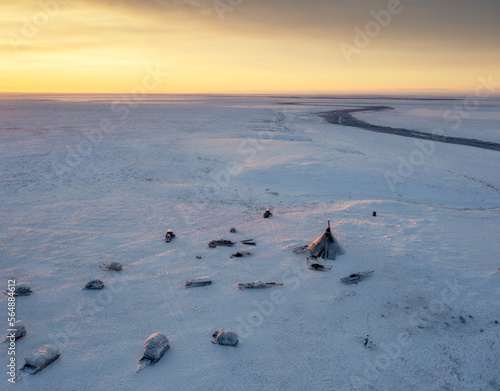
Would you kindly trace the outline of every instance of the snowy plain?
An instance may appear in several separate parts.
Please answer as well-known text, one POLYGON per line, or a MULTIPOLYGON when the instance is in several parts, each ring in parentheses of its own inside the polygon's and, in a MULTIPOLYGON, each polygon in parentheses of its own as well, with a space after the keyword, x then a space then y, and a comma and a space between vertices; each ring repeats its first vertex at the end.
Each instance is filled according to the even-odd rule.
MULTIPOLYGON (((440 115, 462 101, 440 100, 256 96, 150 96, 138 102, 127 96, 16 95, 0 97, 0 284, 4 290, 10 277, 31 284, 34 294, 16 299, 16 315, 26 324, 28 335, 16 343, 17 366, 33 351, 47 343, 59 347, 62 357, 35 376, 22 375, 11 385, 3 373, 0 389, 37 390, 239 390, 500 390, 500 153, 477 148, 423 141, 326 123, 317 113, 330 110, 380 105, 395 107, 393 111, 355 114, 364 121, 425 131, 439 128, 451 134, 498 142, 500 138, 500 100, 485 100, 458 128, 440 115), (291 249, 313 242, 324 230, 328 220, 347 253, 328 263, 334 269, 325 273, 308 270, 305 254, 295 255, 291 249), (157 330, 167 335, 172 346, 157 365, 134 373, 146 339, 157 330), (236 348, 211 344, 212 333, 220 328, 236 331, 241 339, 236 348), (283 288, 240 292, 236 283, 256 280, 283 282, 283 288), (339 278, 362 270, 376 270, 372 276, 356 285, 343 285, 339 278), (184 289, 186 280, 209 275, 214 283, 209 287, 184 289), (102 291, 82 291, 83 284, 97 277, 107 285, 102 291), (209 241, 224 238, 238 242, 234 248, 208 248, 209 241), (99 264, 120 261, 125 269, 117 273, 102 271, 99 264), (169 227, 178 235, 170 244, 162 238, 169 227), (251 258, 229 258, 238 250, 252 251, 251 258), (362 344, 367 334, 377 346, 373 351, 362 344), (255 248, 239 244, 249 238, 256 240, 255 248), (266 207, 275 214, 268 220, 261 217, 266 207)), ((7 297, 2 297, 2 328, 7 330, 7 297)), ((7 365, 6 343, 0 345, 1 364, 7 365)))

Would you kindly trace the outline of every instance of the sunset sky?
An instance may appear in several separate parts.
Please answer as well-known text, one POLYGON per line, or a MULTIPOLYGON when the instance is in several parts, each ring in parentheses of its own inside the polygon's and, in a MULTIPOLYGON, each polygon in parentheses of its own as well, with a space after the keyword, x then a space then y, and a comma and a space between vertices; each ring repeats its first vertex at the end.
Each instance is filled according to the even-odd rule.
POLYGON ((479 77, 492 77, 500 81, 500 0, 400 0, 320 0, 17 0, 0 4, 1 34, 0 92, 128 93, 148 79, 146 90, 152 93, 277 93, 286 92, 319 93, 368 93, 443 92, 470 91, 477 85, 479 77), (151 76, 151 69, 161 70, 162 76, 151 76))

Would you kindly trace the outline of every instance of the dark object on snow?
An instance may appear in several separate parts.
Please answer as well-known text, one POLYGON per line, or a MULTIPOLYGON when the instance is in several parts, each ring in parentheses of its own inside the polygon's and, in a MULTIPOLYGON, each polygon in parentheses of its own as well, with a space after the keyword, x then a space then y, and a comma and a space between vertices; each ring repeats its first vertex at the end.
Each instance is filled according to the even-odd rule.
POLYGON ((26 363, 20 370, 33 374, 37 373, 46 367, 59 358, 60 354, 59 350, 55 347, 50 345, 43 345, 42 347, 32 354, 32 355, 25 359, 26 363))
POLYGON ((237 233, 236 227, 235 229, 234 227, 230 229, 230 233, 237 233))
POLYGON ((17 285, 16 283, 14 295, 16 296, 23 295, 30 295, 32 291, 33 292, 31 288, 28 283, 18 283, 17 285))
POLYGON ((203 258, 200 256, 196 256, 196 260, 197 258, 198 260, 203 258))
POLYGON ((209 278, 209 276, 204 276, 206 277, 201 277, 193 279, 190 281, 186 281, 185 286, 186 288, 195 287, 200 287, 210 285, 212 284, 212 282, 209 278))
POLYGON ((373 211, 372 216, 375 217, 377 216, 376 211, 373 211))
POLYGON ((142 357, 139 361, 139 363, 135 371, 138 372, 147 366, 156 364, 163 356, 165 352, 169 349, 170 345, 167 337, 163 334, 159 332, 156 332, 147 339, 144 344, 144 352, 142 357))
POLYGON ((100 265, 100 267, 102 270, 113 271, 121 271, 123 267, 121 263, 117 262, 111 262, 110 264, 106 264, 100 265))
POLYGON ((328 226, 323 234, 319 237, 312 243, 307 247, 313 259, 321 258, 326 259, 335 260, 337 254, 342 254, 345 252, 343 248, 340 244, 334 237, 331 232, 330 225, 328 221, 328 226))
POLYGON ((323 265, 315 263, 309 266, 309 269, 313 270, 322 271, 327 271, 332 269, 332 267, 330 266, 323 265))
POLYGON ((362 280, 372 274, 375 271, 363 271, 365 272, 360 272, 354 273, 346 277, 342 278, 341 277, 341 281, 347 284, 357 283, 357 282, 362 280))
POLYGON ((249 252, 242 251, 240 252, 240 251, 234 254, 232 254, 231 258, 236 257, 246 257, 251 256, 251 253, 249 252))
POLYGON ((224 330, 220 330, 213 333, 213 338, 215 339, 211 342, 215 344, 216 344, 232 346, 236 346, 238 342, 238 339, 237 334, 231 331, 224 330))
POLYGON ((235 243, 229 240, 221 239, 219 240, 214 240, 212 241, 207 245, 211 248, 215 248, 218 246, 223 246, 232 247, 235 243))
POLYGON ((257 281, 246 283, 239 283, 238 286, 239 289, 263 289, 268 288, 279 287, 283 286, 283 284, 274 282, 265 283, 261 281, 257 280, 257 281))
POLYGON ((241 241, 242 244, 255 246, 257 244, 252 240, 254 239, 247 239, 249 240, 245 240, 241 241))
POLYGON ((8 331, 9 332, 4 340, 4 342, 9 341, 13 342, 12 341, 12 337, 15 342, 20 339, 26 335, 26 330, 25 326, 21 320, 17 320, 14 324, 8 331))
POLYGON ((364 344, 365 348, 371 349, 375 349, 376 347, 375 343, 369 338, 369 336, 368 334, 364 340, 364 344))
POLYGON ((266 209, 266 210, 263 215, 263 218, 268 218, 272 216, 272 214, 269 209, 266 209))
POLYGON ((165 237, 165 242, 170 242, 174 237, 175 239, 175 235, 171 229, 168 229, 166 234, 165 237))
POLYGON ((20 283, 16 284, 13 291, 12 290, 12 286, 11 288, 4 291, 5 294, 11 296, 25 296, 30 295, 33 291, 29 285, 28 283, 20 283))
POLYGON ((87 282, 83 289, 86 290, 100 290, 104 288, 104 283, 100 280, 97 279, 87 282))

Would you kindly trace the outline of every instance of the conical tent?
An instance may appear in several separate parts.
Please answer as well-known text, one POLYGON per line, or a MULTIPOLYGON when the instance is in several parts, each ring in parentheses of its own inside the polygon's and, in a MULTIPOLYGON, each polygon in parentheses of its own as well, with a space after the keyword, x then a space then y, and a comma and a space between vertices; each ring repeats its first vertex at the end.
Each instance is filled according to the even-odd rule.
POLYGON ((336 256, 344 253, 344 249, 331 233, 330 225, 328 226, 323 234, 319 237, 312 243, 308 247, 311 257, 316 258, 321 258, 326 259, 335 260, 336 256))

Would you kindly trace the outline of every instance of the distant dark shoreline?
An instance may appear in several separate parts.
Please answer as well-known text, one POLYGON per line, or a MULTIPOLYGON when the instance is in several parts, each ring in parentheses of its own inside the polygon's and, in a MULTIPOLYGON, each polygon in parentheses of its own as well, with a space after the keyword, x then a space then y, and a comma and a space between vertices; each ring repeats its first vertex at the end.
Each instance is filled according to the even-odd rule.
POLYGON ((465 145, 489 150, 500 151, 500 144, 497 143, 465 138, 448 136, 424 132, 402 128, 395 128, 370 124, 370 123, 355 118, 351 113, 359 112, 393 110, 393 107, 385 106, 370 106, 361 108, 338 110, 319 113, 320 116, 330 123, 345 126, 355 127, 375 132, 402 136, 451 144, 465 145))

